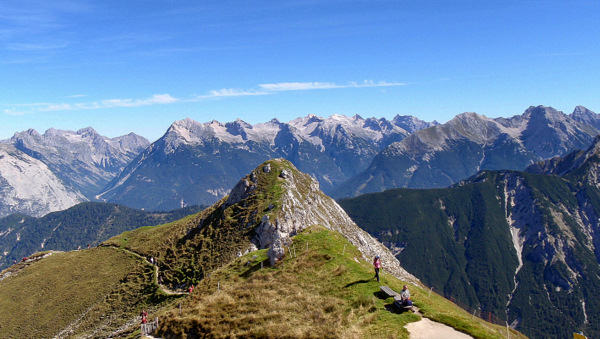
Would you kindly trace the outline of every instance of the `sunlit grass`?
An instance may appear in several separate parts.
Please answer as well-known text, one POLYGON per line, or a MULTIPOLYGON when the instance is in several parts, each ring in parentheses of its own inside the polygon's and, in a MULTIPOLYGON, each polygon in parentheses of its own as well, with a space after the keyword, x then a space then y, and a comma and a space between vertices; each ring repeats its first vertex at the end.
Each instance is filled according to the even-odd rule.
MULTIPOLYGON (((421 318, 409 311, 400 311, 393 304, 393 298, 388 298, 379 291, 380 284, 374 280, 370 264, 364 261, 360 252, 339 234, 320 227, 313 227, 294 237, 293 245, 287 250, 285 260, 274 267, 267 267, 266 250, 249 253, 203 280, 196 288, 193 294, 183 302, 181 315, 178 308, 167 311, 162 316, 161 333, 184 338, 188 335, 206 335, 210 337, 228 337, 363 338, 368 337, 409 338, 404 325, 421 318)), ((505 338, 501 331, 502 327, 494 326, 475 319, 443 298, 411 285, 411 289, 415 292, 415 302, 427 316, 450 325, 479 338, 505 338)), ((406 283, 384 273, 381 284, 386 284, 397 290, 406 283)))

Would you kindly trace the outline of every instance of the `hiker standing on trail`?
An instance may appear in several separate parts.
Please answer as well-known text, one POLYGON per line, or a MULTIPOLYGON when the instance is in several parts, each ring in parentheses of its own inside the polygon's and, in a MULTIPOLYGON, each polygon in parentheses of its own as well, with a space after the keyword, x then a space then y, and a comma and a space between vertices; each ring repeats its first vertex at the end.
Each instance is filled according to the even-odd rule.
POLYGON ((142 324, 146 324, 147 322, 147 318, 148 312, 147 314, 146 310, 143 310, 140 315, 141 317, 141 322, 142 324))
POLYGON ((188 292, 191 294, 192 293, 194 289, 194 285, 193 284, 189 287, 188 292))
POLYGON ((380 281, 379 272, 379 271, 382 266, 381 262, 380 257, 379 255, 376 255, 373 262, 374 267, 375 271, 375 275, 374 278, 376 278, 378 282, 380 281))

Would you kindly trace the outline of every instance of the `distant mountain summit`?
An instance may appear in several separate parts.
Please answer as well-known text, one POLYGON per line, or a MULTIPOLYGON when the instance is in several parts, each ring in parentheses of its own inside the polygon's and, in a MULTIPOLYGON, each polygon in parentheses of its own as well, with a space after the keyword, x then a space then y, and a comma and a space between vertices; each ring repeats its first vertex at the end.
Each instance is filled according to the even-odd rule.
POLYGON ((115 138, 109 138, 99 135, 91 126, 75 131, 49 129, 43 135, 32 129, 22 132, 15 133, 14 137, 4 141, 13 145, 18 149, 43 162, 58 176, 67 184, 81 191, 87 198, 91 198, 105 186, 136 156, 150 144, 147 139, 133 133, 115 138))
POLYGON ((53 129, 49 129, 42 135, 32 129, 17 133, 12 138, 0 141, 0 148, 3 156, 0 160, 0 176, 1 188, 4 193, 0 198, 0 217, 13 213, 20 213, 38 217, 51 212, 65 209, 91 198, 113 178, 142 150, 150 143, 146 139, 132 133, 121 137, 109 138, 101 136, 94 129, 87 127, 76 132, 53 129))
POLYGON ((568 178, 577 178, 579 182, 588 184, 599 189, 600 189, 600 136, 596 136, 591 146, 586 150, 581 150, 575 151, 563 157, 557 157, 543 161, 538 162, 526 168, 526 172, 550 175, 555 175, 568 178))
POLYGON ((495 170, 502 169, 522 170, 536 161, 566 154, 574 150, 587 148, 598 133, 596 128, 583 122, 592 121, 596 114, 579 106, 572 115, 567 115, 550 107, 540 106, 532 106, 521 115, 505 118, 491 119, 475 113, 463 113, 444 124, 431 127, 417 131, 400 142, 393 143, 375 157, 369 167, 349 180, 331 193, 337 197, 346 197, 398 187, 423 188, 446 187, 471 176, 483 169, 495 170), (582 119, 584 115, 591 118, 587 120, 582 119))
POLYGON ((190 204, 210 204, 224 196, 235 183, 234 178, 239 178, 259 164, 271 158, 282 157, 292 162, 300 169, 318 180, 323 190, 328 191, 368 166, 372 158, 389 144, 403 139, 415 130, 434 125, 412 117, 396 117, 393 121, 372 118, 364 119, 358 115, 351 117, 336 115, 324 119, 313 114, 284 123, 274 119, 265 123, 251 125, 239 119, 233 122, 223 123, 216 121, 200 123, 188 118, 173 123, 162 137, 151 145, 98 195, 98 199, 119 203, 138 208, 153 209, 168 209, 177 208, 190 204))

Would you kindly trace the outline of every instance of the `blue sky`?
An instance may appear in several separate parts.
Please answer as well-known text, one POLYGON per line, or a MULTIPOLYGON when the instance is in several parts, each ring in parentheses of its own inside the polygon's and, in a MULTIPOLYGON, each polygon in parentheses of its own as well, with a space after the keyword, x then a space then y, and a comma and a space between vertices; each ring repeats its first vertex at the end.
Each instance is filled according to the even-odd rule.
POLYGON ((34 128, 41 133, 50 127, 74 130, 89 126, 112 138, 132 131, 154 140, 162 135, 173 121, 189 117, 203 123, 214 119, 225 122, 240 118, 253 124, 276 118, 283 122, 309 114, 324 116, 339 114, 393 118, 397 114, 444 122, 467 110, 493 117, 518 115, 531 105, 548 105, 569 113, 578 104, 600 113, 600 25, 596 22, 600 7, 599 1, 415 1, 342 0, 230 1, 117 1, 9 0, 0 2, 0 139, 10 137, 14 132, 34 128))

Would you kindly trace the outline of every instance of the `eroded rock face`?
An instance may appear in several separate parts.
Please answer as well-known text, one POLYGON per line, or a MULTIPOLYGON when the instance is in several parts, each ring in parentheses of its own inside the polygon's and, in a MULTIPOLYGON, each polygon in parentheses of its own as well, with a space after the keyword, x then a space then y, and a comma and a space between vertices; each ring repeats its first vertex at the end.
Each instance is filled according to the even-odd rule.
MULTIPOLYGON (((270 160, 279 163, 283 168, 278 177, 283 188, 280 200, 280 207, 276 208, 269 206, 268 213, 260 217, 260 223, 255 229, 256 236, 251 241, 259 248, 269 248, 268 255, 272 265, 282 259, 285 254, 285 247, 291 245, 291 237, 311 226, 320 225, 332 230, 338 231, 360 250, 364 259, 370 262, 375 255, 380 255, 387 271, 404 280, 416 282, 418 280, 403 269, 392 253, 378 241, 357 226, 334 200, 320 191, 318 182, 306 174, 299 171, 288 161, 281 159, 270 160)), ((237 184, 226 204, 239 202, 252 191, 253 183, 244 178, 237 184)), ((263 171, 267 166, 260 167, 263 171)), ((249 177, 258 175, 254 173, 249 177)), ((272 170, 270 165, 268 171, 272 170)))

